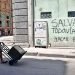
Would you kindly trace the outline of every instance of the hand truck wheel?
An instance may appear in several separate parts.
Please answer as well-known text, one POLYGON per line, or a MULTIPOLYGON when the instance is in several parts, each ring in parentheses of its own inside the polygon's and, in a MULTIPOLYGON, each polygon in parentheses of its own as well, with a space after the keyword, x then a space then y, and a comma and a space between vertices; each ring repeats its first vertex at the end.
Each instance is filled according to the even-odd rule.
POLYGON ((13 60, 10 60, 9 63, 9 65, 13 65, 14 64, 13 60))

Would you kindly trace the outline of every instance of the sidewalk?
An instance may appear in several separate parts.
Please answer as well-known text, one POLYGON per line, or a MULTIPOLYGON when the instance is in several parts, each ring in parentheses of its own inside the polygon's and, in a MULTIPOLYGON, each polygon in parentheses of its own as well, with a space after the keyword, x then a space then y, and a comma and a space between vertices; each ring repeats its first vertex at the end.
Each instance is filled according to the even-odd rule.
POLYGON ((27 51, 26 55, 39 56, 53 57, 57 57, 68 58, 75 58, 75 49, 73 48, 37 48, 32 47, 28 48, 25 48, 23 49, 27 51))

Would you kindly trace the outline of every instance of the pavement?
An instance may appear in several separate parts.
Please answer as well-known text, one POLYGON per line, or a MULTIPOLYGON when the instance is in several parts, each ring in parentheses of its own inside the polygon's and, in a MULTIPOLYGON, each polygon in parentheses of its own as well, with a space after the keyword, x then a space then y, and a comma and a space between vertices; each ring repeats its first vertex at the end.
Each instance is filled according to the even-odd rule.
POLYGON ((67 73, 67 69, 66 62, 65 61, 55 60, 48 60, 46 59, 42 60, 30 58, 26 58, 22 59, 13 65, 11 67, 8 63, 4 64, 0 64, 0 75, 65 75, 67 73))
POLYGON ((29 47, 30 48, 25 48, 23 49, 27 51, 26 55, 39 56, 53 57, 57 57, 68 58, 75 58, 75 49, 73 48, 68 48, 70 49, 66 48, 41 48, 29 47))
MULTIPOLYGON (((23 47, 24 50, 28 52, 24 55, 28 55, 31 56, 29 55, 34 56, 39 56, 52 57, 56 57, 69 58, 75 58, 75 48, 71 47, 73 48, 70 47, 66 48, 68 47, 62 48, 64 47, 55 47, 45 48, 41 48, 35 47, 37 48, 33 47, 30 47, 26 48, 28 47, 23 47)), ((4 42, 9 48, 11 48, 13 44, 13 36, 5 36, 0 38, 0 42, 4 42), (9 45, 8 46, 8 44, 9 44, 9 45)))

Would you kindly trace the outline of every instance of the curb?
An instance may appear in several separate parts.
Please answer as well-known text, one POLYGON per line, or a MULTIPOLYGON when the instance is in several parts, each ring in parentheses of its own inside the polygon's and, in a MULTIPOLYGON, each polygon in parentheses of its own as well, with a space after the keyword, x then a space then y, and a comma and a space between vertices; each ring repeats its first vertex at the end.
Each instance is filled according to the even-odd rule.
POLYGON ((49 57, 53 57, 66 58, 75 58, 75 56, 73 55, 68 55, 56 54, 48 54, 35 52, 28 52, 24 55, 31 56, 42 56, 49 57))
MULTIPOLYGON (((65 52, 61 53, 63 52, 59 53, 52 53, 54 52, 50 53, 47 53, 43 52, 43 53, 38 50, 40 49, 36 50, 36 48, 22 48, 26 51, 28 52, 24 55, 31 56, 40 56, 49 57, 53 57, 66 58, 75 58, 75 51, 72 52, 72 50, 70 53, 66 53, 65 55, 65 52)), ((9 48, 11 47, 10 45, 9 48)))

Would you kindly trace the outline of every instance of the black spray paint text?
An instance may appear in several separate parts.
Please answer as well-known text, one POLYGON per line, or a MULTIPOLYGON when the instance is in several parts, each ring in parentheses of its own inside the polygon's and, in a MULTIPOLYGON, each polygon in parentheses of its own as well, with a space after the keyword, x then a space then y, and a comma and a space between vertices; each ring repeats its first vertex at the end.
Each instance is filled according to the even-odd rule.
POLYGON ((59 33, 57 34, 61 33, 74 34, 75 34, 75 18, 70 18, 72 19, 62 19, 56 20, 58 19, 54 19, 51 21, 52 27, 53 28, 51 28, 53 33, 59 33))

